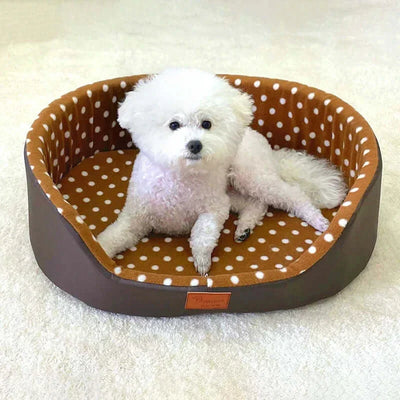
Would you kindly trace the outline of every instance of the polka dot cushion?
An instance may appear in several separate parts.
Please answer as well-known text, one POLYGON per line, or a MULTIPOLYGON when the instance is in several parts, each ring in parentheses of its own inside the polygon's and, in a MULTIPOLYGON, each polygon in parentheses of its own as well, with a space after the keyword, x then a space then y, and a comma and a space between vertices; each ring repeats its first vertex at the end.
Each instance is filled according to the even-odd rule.
POLYGON ((371 128, 353 108, 333 95, 296 83, 272 79, 225 75, 234 86, 251 94, 255 100, 253 128, 265 135, 275 149, 287 147, 303 150, 318 157, 327 158, 341 169, 349 186, 349 192, 343 204, 338 209, 322 211, 331 222, 327 231, 321 234, 294 216, 272 208, 247 241, 239 244, 232 240, 237 216, 232 215, 226 223, 217 247, 213 254, 213 264, 208 277, 201 277, 195 272, 187 237, 170 237, 152 234, 137 245, 110 260, 96 240, 96 236, 116 219, 124 203, 129 179, 137 152, 128 133, 120 128, 116 120, 118 103, 143 75, 110 80, 86 86, 57 99, 42 111, 30 130, 26 142, 26 158, 37 184, 102 268, 120 279, 166 286, 224 288, 262 284, 292 278, 305 272, 328 253, 343 232, 356 211, 378 168, 379 154, 377 143, 371 128))

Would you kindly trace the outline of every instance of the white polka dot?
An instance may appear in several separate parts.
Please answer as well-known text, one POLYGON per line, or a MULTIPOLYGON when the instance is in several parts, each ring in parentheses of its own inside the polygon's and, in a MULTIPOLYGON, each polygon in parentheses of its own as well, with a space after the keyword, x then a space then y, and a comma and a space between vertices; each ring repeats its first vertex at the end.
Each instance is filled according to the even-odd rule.
POLYGON ((275 114, 276 111, 275 108, 271 108, 270 107, 269 112, 271 115, 275 114))
POLYGON ((135 265, 131 263, 126 266, 130 269, 131 269, 135 268, 135 265))
POLYGON ((289 239, 285 238, 280 241, 284 244, 288 244, 290 242, 289 239))
POLYGON ((285 259, 289 261, 292 261, 294 258, 292 256, 288 255, 284 257, 286 258, 285 259))
POLYGON ((168 286, 172 284, 172 279, 170 278, 165 278, 163 282, 163 284, 168 286))
POLYGON ((261 243, 265 243, 266 241, 266 239, 262 238, 258 238, 258 242, 261 243))
POLYGON ((122 272, 122 268, 119 266, 118 266, 114 268, 114 273, 118 275, 122 272))
POLYGON ((317 136, 316 135, 315 132, 310 132, 309 135, 310 138, 313 139, 317 136))
POLYGON ((333 239, 333 235, 329 233, 328 233, 324 235, 324 240, 328 242, 332 242, 334 238, 333 239))
POLYGON ((297 87, 293 87, 291 90, 291 93, 294 95, 297 91, 298 90, 297 87))
POLYGON ((125 81, 121 81, 120 84, 121 88, 124 89, 127 85, 125 81))
POLYGON ((280 104, 284 105, 286 103, 286 99, 284 98, 280 98, 279 102, 280 100, 280 104))
POLYGON ((319 112, 318 108, 314 108, 313 111, 314 114, 317 115, 319 114, 319 112))
POLYGON ((325 140, 324 143, 325 146, 328 147, 330 146, 330 141, 329 140, 325 140))
POLYGON ((108 179, 108 176, 104 174, 104 175, 101 176, 101 179, 105 180, 108 179))
POLYGON ((351 205, 353 203, 351 201, 347 201, 342 204, 344 207, 347 207, 351 205))
POLYGON ((83 199, 83 202, 87 203, 90 202, 90 198, 86 197, 83 199))
POLYGON ((297 134, 298 133, 300 132, 300 128, 297 126, 293 128, 293 132, 297 134))
POLYGON ((260 119, 258 121, 258 125, 261 126, 265 125, 264 124, 264 120, 260 119))
POLYGON ((160 247, 156 246, 154 246, 152 250, 155 252, 159 252, 160 251, 160 247))
POLYGON ((147 256, 143 255, 138 258, 142 261, 145 261, 149 258, 147 256))
POLYGON ((275 268, 279 269, 283 268, 283 265, 281 264, 275 264, 275 268))
POLYGON ((299 235, 299 231, 297 230, 292 230, 292 234, 295 235, 299 235))
POLYGON ((101 221, 106 222, 108 221, 108 218, 104 216, 102 218, 101 216, 101 221))
POLYGON ((185 249, 181 246, 178 246, 176 249, 176 251, 181 252, 185 249))
POLYGON ((338 149, 335 149, 335 153, 338 157, 341 153, 340 149, 336 148, 338 149))
POLYGON ((307 97, 309 97, 307 98, 311 100, 315 97, 315 93, 313 92, 312 92, 310 93, 309 93, 307 97))
POLYGON ((348 222, 347 220, 342 218, 342 220, 341 218, 338 222, 339 226, 343 227, 347 227, 346 226, 348 222))
POLYGON ((233 269, 233 266, 229 265, 227 265, 226 267, 225 265, 225 270, 229 271, 233 269))
POLYGON ((80 216, 76 216, 76 220, 77 222, 82 224, 84 222, 82 218, 80 216))
POLYGON ((248 247, 247 251, 248 250, 250 252, 254 252, 257 250, 253 247, 248 247))
POLYGON ((102 86, 104 92, 107 92, 109 88, 107 84, 103 84, 103 88, 102 86))
POLYGON ((308 250, 309 253, 311 254, 315 254, 316 252, 316 247, 314 246, 310 246, 308 250))
POLYGON ((226 252, 231 252, 232 248, 231 250, 231 247, 225 247, 224 250, 226 252))
POLYGON ((303 107, 303 104, 300 102, 297 103, 297 108, 300 109, 304 108, 303 107))
POLYGON ((278 128, 282 128, 283 127, 283 123, 280 121, 278 121, 276 125, 278 128))
POLYGON ((102 196, 104 193, 102 191, 98 191, 96 193, 98 196, 102 196))
POLYGON ((253 264, 249 266, 251 267, 249 268, 253 269, 257 269, 259 266, 257 264, 253 264))
POLYGON ((302 252, 305 250, 301 247, 297 247, 296 250, 298 252, 302 252))
POLYGON ((274 252, 279 252, 280 250, 280 249, 276 247, 272 247, 271 250, 274 252))
POLYGON ((261 96, 261 101, 264 102, 267 100, 267 96, 264 94, 262 95, 261 96))
POLYGON ((241 84, 241 79, 237 78, 234 82, 235 85, 238 86, 241 84))
POLYGON ((236 285, 237 284, 239 283, 239 278, 236 276, 234 275, 230 277, 231 282, 236 285))
POLYGON ((77 188, 76 189, 77 194, 78 193, 82 193, 83 191, 83 189, 79 187, 77 188))
POLYGON ((364 174, 360 174, 357 179, 361 179, 365 178, 366 175, 364 174))
POLYGON ((363 137, 360 141, 360 143, 361 145, 365 143, 368 139, 365 137, 363 137))
POLYGON ((360 189, 357 187, 353 188, 350 190, 350 193, 354 193, 358 191, 360 189))
POLYGON ((291 136, 289 135, 285 135, 285 139, 286 141, 290 141, 291 140, 291 136))
POLYGON ((146 279, 146 275, 142 274, 141 273, 138 277, 138 281, 140 282, 144 282, 146 279))
POLYGON ((267 132, 267 136, 266 134, 267 138, 272 138, 272 132, 268 131, 270 132, 267 132))
POLYGON ((237 257, 236 255, 236 260, 239 261, 243 261, 244 259, 244 257, 240 255, 238 255, 237 257))
POLYGON ((124 197, 124 193, 121 192, 116 195, 120 198, 124 197))
POLYGON ((370 149, 366 149, 365 151, 364 149, 363 155, 365 155, 369 153, 370 151, 370 149))
POLYGON ((264 277, 264 273, 261 271, 257 271, 255 274, 256 278, 259 279, 263 279, 264 277))
POLYGON ((155 270, 159 270, 159 266, 158 265, 154 265, 150 267, 152 268, 150 269, 155 270))
POLYGON ((169 243, 173 240, 172 239, 171 237, 166 237, 165 239, 164 237, 164 242, 169 243))
POLYGON ((101 102, 100 101, 96 101, 95 104, 95 108, 100 108, 101 104, 101 102))
POLYGON ((89 229, 93 230, 96 229, 96 226, 92 224, 90 226, 89 224, 89 229))
POLYGON ((190 286, 198 286, 199 284, 199 280, 197 279, 192 279, 190 282, 190 286))
POLYGON ((175 269, 176 271, 181 272, 185 269, 184 268, 183 266, 177 266, 175 269))
POLYGON ((87 90, 87 92, 86 92, 88 97, 91 98, 92 96, 92 91, 91 90, 87 90))
POLYGON ((171 257, 169 256, 165 256, 164 255, 163 260, 167 262, 171 261, 171 257))
POLYGON ((339 107, 338 108, 337 106, 336 111, 338 114, 342 112, 343 111, 343 107, 341 106, 339 107))
POLYGON ((304 117, 304 123, 307 124, 308 124, 309 121, 307 117, 304 117))
POLYGON ((257 80, 254 82, 254 87, 258 88, 260 86, 260 82, 261 81, 257 80))
POLYGON ((270 258, 268 256, 264 255, 263 255, 259 257, 261 258, 260 259, 264 261, 266 261, 270 258))

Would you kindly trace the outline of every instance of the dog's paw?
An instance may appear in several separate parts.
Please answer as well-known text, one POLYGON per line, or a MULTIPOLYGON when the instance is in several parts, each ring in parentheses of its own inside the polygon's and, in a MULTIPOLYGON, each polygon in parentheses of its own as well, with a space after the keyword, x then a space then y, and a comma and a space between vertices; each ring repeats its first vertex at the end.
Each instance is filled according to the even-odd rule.
POLYGON ((317 230, 321 232, 325 232, 328 228, 330 223, 330 221, 321 214, 323 213, 319 213, 315 215, 308 221, 305 222, 307 222, 313 227, 317 230))
POLYGON ((195 269, 199 274, 203 276, 207 275, 211 267, 211 255, 195 255, 197 256, 193 256, 194 260, 194 265, 195 269))
POLYGON ((111 258, 112 258, 118 253, 115 249, 115 247, 112 242, 107 236, 107 232, 102 232, 97 236, 97 240, 107 255, 111 258))
POLYGON ((248 228, 244 230, 242 229, 237 228, 235 234, 234 239, 236 242, 240 243, 244 241, 250 236, 251 232, 252 231, 248 228))

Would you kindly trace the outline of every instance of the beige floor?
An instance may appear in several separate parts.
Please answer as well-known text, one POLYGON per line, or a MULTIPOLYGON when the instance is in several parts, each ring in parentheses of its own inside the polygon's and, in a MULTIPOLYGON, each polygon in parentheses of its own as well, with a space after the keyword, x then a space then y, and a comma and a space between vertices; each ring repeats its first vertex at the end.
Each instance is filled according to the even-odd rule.
POLYGON ((279 1, 133 1, 0 1, 0 12, 0 205, 0 399, 325 399, 400 399, 400 253, 399 236, 400 69, 399 2, 395 0, 279 1), (148 319, 109 314, 92 309, 64 293, 47 280, 36 265, 28 239, 27 204, 22 152, 25 134, 40 110, 56 97, 83 84, 110 77, 156 71, 170 65, 195 66, 217 72, 267 76, 299 81, 336 94, 359 110, 376 132, 384 156, 384 174, 378 243, 367 269, 349 286, 337 296, 300 309, 261 314, 200 316, 172 319, 148 319))

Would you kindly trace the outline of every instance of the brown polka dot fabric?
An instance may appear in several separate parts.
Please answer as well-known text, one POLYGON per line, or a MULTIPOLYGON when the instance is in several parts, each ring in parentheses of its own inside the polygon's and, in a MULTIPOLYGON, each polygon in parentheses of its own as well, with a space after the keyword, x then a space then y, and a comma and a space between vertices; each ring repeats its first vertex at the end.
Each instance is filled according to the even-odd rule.
POLYGON ((333 95, 296 83, 265 78, 225 75, 232 85, 251 94, 255 100, 253 128, 265 135, 274 148, 289 147, 304 150, 313 155, 327 158, 342 170, 349 186, 349 193, 339 209, 323 210, 324 215, 332 221, 327 231, 321 234, 300 220, 282 211, 271 209, 246 242, 238 244, 233 240, 236 218, 233 214, 226 223, 217 247, 213 253, 213 264, 208 277, 201 277, 195 272, 187 237, 168 237, 160 235, 151 235, 112 260, 105 254, 95 237, 116 219, 124 204, 129 179, 137 152, 128 133, 120 128, 116 120, 118 103, 142 76, 127 77, 100 82, 86 86, 63 96, 41 112, 29 131, 26 143, 26 151, 31 168, 39 184, 51 202, 78 233, 83 241, 103 267, 121 278, 147 283, 177 286, 195 286, 224 287, 250 285, 290 278, 304 272, 326 254, 346 227, 373 177, 378 164, 378 148, 373 132, 364 119, 350 106, 333 95))

